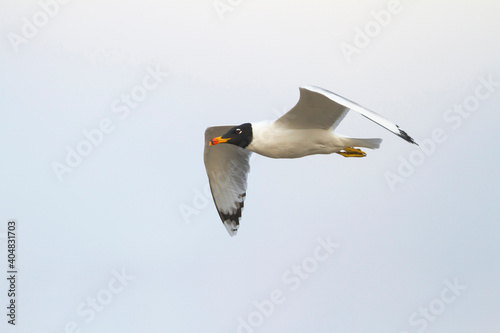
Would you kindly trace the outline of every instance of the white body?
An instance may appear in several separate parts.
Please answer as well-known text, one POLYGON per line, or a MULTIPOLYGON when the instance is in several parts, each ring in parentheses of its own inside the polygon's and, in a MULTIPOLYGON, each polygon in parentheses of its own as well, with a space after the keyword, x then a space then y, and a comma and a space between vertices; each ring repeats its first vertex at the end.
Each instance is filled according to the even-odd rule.
POLYGON ((292 129, 278 125, 274 122, 266 121, 260 121, 262 122, 252 123, 253 137, 253 141, 245 148, 248 150, 270 158, 298 158, 315 154, 330 154, 338 152, 348 147, 363 147, 375 149, 380 146, 381 139, 359 139, 344 137, 335 133, 330 129, 292 129))

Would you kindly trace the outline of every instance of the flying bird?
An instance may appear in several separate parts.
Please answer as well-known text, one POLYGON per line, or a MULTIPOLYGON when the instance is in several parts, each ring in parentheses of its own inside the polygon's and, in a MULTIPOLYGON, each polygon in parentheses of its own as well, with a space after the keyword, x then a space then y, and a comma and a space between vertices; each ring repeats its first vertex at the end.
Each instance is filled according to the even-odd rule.
POLYGON ((315 154, 329 154, 336 153, 345 157, 363 157, 367 154, 356 147, 375 149, 379 148, 382 138, 351 138, 336 134, 334 130, 350 110, 357 112, 412 144, 418 145, 407 133, 391 122, 379 115, 345 98, 324 89, 312 86, 300 87, 300 97, 298 103, 288 112, 276 120, 242 124, 238 126, 216 126, 207 128, 205 133, 204 161, 214 202, 220 217, 229 234, 234 237, 238 230, 247 189, 247 177, 250 169, 249 159, 252 152, 271 158, 298 158, 315 154))

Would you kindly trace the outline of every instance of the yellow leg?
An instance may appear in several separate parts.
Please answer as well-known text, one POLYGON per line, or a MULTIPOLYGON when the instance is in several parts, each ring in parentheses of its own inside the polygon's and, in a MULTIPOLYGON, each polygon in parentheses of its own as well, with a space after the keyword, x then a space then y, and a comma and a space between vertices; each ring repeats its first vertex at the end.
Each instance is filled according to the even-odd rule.
POLYGON ((336 153, 340 155, 341 155, 345 157, 365 157, 366 155, 367 154, 359 149, 357 149, 348 147, 343 150, 344 151, 338 152, 336 153))

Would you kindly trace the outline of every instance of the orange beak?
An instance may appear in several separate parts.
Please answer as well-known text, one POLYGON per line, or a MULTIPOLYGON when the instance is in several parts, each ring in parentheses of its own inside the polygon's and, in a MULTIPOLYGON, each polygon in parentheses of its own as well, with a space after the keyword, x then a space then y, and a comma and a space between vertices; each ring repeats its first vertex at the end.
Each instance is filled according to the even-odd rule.
POLYGON ((215 145, 220 143, 224 143, 230 140, 230 138, 214 137, 216 138, 211 139, 209 143, 209 146, 215 145))

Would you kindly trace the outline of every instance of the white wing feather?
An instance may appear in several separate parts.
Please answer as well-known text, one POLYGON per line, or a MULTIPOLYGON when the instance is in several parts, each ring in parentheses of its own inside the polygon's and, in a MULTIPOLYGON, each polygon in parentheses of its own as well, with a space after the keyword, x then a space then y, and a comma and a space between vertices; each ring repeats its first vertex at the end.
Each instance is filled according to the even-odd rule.
POLYGON ((418 145, 410 136, 397 125, 378 114, 352 101, 327 90, 313 86, 300 87, 300 98, 297 104, 288 112, 274 122, 278 125, 291 128, 302 128, 335 129, 345 116, 349 110, 353 110, 411 143, 418 145))
POLYGON ((209 141, 214 137, 221 136, 234 126, 217 126, 207 128, 205 133, 204 161, 214 202, 220 217, 226 228, 231 236, 236 235, 238 229, 245 198, 247 185, 247 177, 250 169, 249 160, 251 152, 242 148, 229 144, 221 144, 213 146, 209 146, 209 141))

